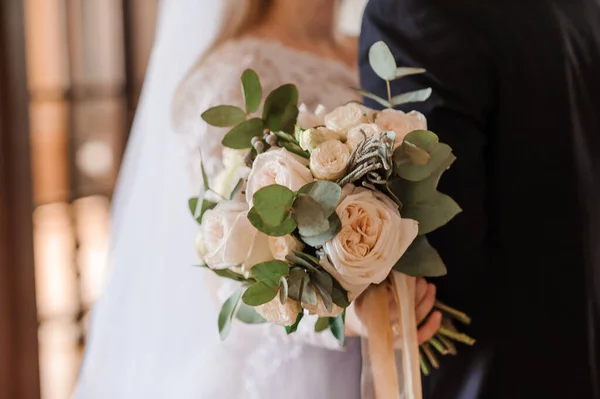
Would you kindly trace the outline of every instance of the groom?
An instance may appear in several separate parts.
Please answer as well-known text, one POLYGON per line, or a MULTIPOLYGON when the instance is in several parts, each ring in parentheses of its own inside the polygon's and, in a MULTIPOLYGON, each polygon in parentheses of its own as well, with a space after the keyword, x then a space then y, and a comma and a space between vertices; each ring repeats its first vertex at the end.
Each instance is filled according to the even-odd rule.
POLYGON ((368 61, 368 48, 379 39, 389 44, 399 66, 422 67, 428 72, 393 82, 392 89, 395 94, 427 87, 433 88, 433 95, 426 103, 407 106, 427 115, 429 127, 454 149, 457 160, 441 181, 441 190, 451 195, 463 207, 463 214, 429 237, 449 267, 449 276, 434 280, 439 298, 473 315, 473 324, 467 331, 478 340, 473 348, 460 347, 458 356, 441 358, 441 368, 424 380, 424 397, 438 399, 599 398, 600 371, 600 59, 600 7, 596 0, 487 0, 371 0, 366 9, 361 36, 361 82, 364 89, 385 96, 385 84, 373 74, 368 61))

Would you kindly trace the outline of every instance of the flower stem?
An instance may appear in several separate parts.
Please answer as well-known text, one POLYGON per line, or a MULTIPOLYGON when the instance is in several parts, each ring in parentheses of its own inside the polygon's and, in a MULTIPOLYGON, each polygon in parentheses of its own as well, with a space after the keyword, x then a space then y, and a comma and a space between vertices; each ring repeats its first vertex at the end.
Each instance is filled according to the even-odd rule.
POLYGON ((454 340, 465 344, 471 346, 475 343, 475 339, 472 338, 465 334, 459 333, 452 331, 445 327, 441 327, 439 330, 439 334, 440 334, 454 340))
POLYGON ((386 80, 387 93, 388 97, 388 101, 390 105, 389 108, 393 108, 392 102, 391 89, 390 81, 388 80, 386 80))
POLYGON ((469 325, 471 322, 471 318, 465 313, 451 307, 445 304, 440 301, 436 301, 434 306, 439 310, 466 325, 469 325))
POLYGON ((435 368, 439 368, 439 363, 437 359, 432 351, 430 346, 428 343, 424 343, 421 347, 423 351, 427 357, 431 365, 435 368))
POLYGON ((449 353, 448 349, 444 347, 440 341, 434 337, 427 342, 433 346, 441 355, 445 355, 449 353))
POLYGON ((436 333, 436 338, 446 347, 448 354, 452 355, 456 355, 457 351, 456 347, 453 342, 442 335, 438 333, 437 335, 436 333))
POLYGON ((428 376, 430 373, 429 367, 427 365, 423 354, 421 350, 420 357, 420 367, 423 374, 423 375, 428 376))

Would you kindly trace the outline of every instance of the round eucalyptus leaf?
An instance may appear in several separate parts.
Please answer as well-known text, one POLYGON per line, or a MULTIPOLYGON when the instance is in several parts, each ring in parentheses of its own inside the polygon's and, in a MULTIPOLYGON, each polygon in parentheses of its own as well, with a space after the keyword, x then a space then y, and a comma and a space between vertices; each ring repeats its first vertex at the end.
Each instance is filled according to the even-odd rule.
POLYGON ((277 260, 260 263, 253 266, 250 270, 251 275, 259 282, 263 283, 270 288, 278 288, 280 284, 280 279, 288 275, 289 271, 289 265, 285 262, 277 260))
POLYGON ((294 213, 294 217, 300 234, 304 236, 316 236, 327 232, 330 226, 328 219, 323 208, 318 202, 308 195, 300 194, 296 198, 293 205, 294 213))
POLYGON ((431 153, 439 143, 439 137, 434 133, 430 131, 426 130, 416 130, 407 134, 404 138, 403 142, 408 142, 429 153, 431 153))
POLYGON ((438 253, 430 244, 425 236, 421 236, 416 238, 408 249, 394 267, 394 270, 411 276, 422 277, 438 277, 447 274, 447 269, 438 253))
POLYGON ((313 247, 319 247, 323 245, 337 235, 341 229, 341 221, 335 212, 331 214, 328 220, 329 224, 329 229, 325 232, 321 234, 314 236, 305 236, 301 235, 302 241, 306 244, 313 247))
POLYGON ((453 219, 456 215, 462 211, 459 205, 449 196, 436 191, 432 196, 425 200, 412 204, 404 204, 402 211, 402 217, 413 219, 419 222, 419 235, 423 235, 431 232, 443 226, 453 219))
POLYGON ((261 215, 257 212, 255 208, 252 208, 248 213, 248 218, 252 225, 262 232, 272 237, 281 237, 292 233, 297 227, 294 219, 291 213, 282 221, 275 226, 271 225, 264 220, 261 215))
POLYGON ((396 79, 396 72, 397 66, 394 57, 389 48, 383 41, 378 41, 371 46, 369 50, 369 63, 374 72, 382 79, 389 81, 396 79))
POLYGON ((246 119, 246 115, 244 111, 237 107, 229 105, 222 105, 213 107, 202 113, 201 118, 211 125, 218 127, 227 127, 234 126, 242 122, 246 119))
POLYGON ((431 88, 430 88, 409 92, 399 95, 392 97, 391 101, 392 105, 396 106, 411 103, 419 102, 423 102, 427 100, 431 96, 432 92, 431 88))
POLYGON ((262 118, 265 122, 267 127, 273 131, 283 131, 289 133, 293 133, 294 126, 298 113, 298 89, 292 84, 285 84, 272 91, 268 96, 263 107, 263 113, 262 118))
POLYGON ((248 69, 243 72, 241 78, 243 91, 245 103, 246 111, 249 113, 253 113, 257 111, 260 105, 262 97, 262 90, 259 78, 255 71, 248 69))
POLYGON ((242 295, 242 289, 238 289, 233 295, 226 300, 221 309, 218 318, 218 324, 219 332, 221 340, 224 340, 228 335, 231 329, 231 322, 233 318, 235 310, 242 295))
POLYGON ((303 186, 298 192, 300 194, 304 194, 309 196, 319 203, 325 213, 325 217, 329 217, 334 212, 340 200, 342 191, 341 187, 336 183, 320 180, 303 186))
POLYGON ((394 172, 402 178, 410 181, 417 182, 427 179, 441 169, 445 164, 452 163, 455 158, 450 147, 443 143, 439 143, 429 155, 429 160, 424 165, 419 165, 408 162, 402 162, 403 157, 406 155, 403 151, 402 146, 398 148, 394 154, 394 172))
POLYGON ((222 140, 222 145, 229 148, 236 149, 247 149, 252 147, 251 143, 252 137, 259 137, 263 135, 264 127, 264 123, 262 119, 258 118, 252 118, 241 123, 228 132, 222 140))
POLYGON ((291 212, 295 197, 295 193, 286 187, 278 185, 271 185, 258 190, 253 197, 253 207, 248 214, 248 218, 253 225, 262 232, 271 236, 280 236, 289 234, 296 229, 296 223, 291 212))
POLYGON ((246 290, 242 296, 243 302, 250 306, 258 306, 266 303, 270 301, 276 297, 278 291, 276 287, 275 289, 269 287, 263 283, 257 282, 251 286, 246 290))
POLYGON ((266 319, 263 318, 253 307, 241 302, 236 313, 235 317, 240 321, 247 324, 261 324, 266 323, 266 319))

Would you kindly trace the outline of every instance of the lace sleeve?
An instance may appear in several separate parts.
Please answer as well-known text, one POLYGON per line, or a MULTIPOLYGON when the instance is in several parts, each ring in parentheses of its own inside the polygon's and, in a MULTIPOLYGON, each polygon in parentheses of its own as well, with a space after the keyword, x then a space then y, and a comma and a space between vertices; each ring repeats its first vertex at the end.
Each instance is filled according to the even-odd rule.
MULTIPOLYGON (((221 52, 216 60, 213 56, 206 60, 203 66, 193 73, 185 80, 176 96, 173 111, 175 129, 181 137, 184 144, 185 158, 190 179, 192 193, 197 193, 202 184, 200 165, 200 153, 209 178, 214 178, 222 168, 222 149, 221 140, 228 129, 210 126, 203 121, 200 116, 202 112, 213 106, 225 104, 243 107, 244 103, 239 81, 242 72, 249 67, 255 70, 260 74, 263 91, 267 93, 285 82, 275 64, 261 62, 255 57, 249 56, 228 60, 228 55, 221 52)), ((237 321, 234 329, 241 328, 262 329, 261 334, 277 340, 286 340, 286 345, 293 343, 314 345, 334 349, 342 348, 330 332, 315 333, 314 328, 317 316, 304 317, 297 332, 287 336, 283 327, 270 324, 246 326, 237 321)), ((239 286, 234 282, 212 276, 206 279, 215 300, 215 305, 220 306, 239 286)))

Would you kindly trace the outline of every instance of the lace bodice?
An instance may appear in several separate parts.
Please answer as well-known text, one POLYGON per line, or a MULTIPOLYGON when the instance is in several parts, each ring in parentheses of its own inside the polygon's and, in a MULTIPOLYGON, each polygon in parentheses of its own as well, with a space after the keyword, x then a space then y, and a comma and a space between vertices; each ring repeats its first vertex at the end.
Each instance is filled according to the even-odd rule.
MULTIPOLYGON (((342 64, 307 53, 292 50, 274 42, 248 38, 229 42, 212 53, 187 77, 177 95, 173 111, 176 131, 181 135, 185 143, 187 154, 186 159, 194 193, 201 186, 200 151, 209 177, 213 177, 222 169, 221 158, 222 152, 221 139, 228 130, 208 126, 200 117, 201 112, 213 106, 225 104, 243 107, 243 98, 239 79, 244 69, 251 68, 258 73, 265 94, 285 83, 293 83, 299 88, 299 102, 305 104, 312 112, 319 104, 331 109, 348 101, 357 99, 356 93, 349 88, 357 85, 357 72, 342 64)), ((282 327, 268 324, 249 326, 236 322, 233 329, 234 334, 225 344, 237 346, 235 335, 242 334, 244 342, 248 340, 248 334, 261 336, 254 342, 253 363, 272 364, 274 371, 282 363, 300 355, 302 348, 308 344, 339 350, 340 346, 329 331, 314 333, 315 315, 303 320, 298 331, 287 337, 282 327), (265 363, 257 358, 264 357, 265 363), (277 358, 278 362, 269 361, 277 358)), ((235 288, 229 280, 207 277, 212 289, 216 291, 219 303, 223 303, 235 288)), ((252 366, 245 373, 247 382, 256 385, 261 378, 250 378, 252 366)), ((266 370, 262 369, 260 374, 266 374, 266 370)))

